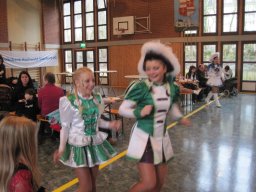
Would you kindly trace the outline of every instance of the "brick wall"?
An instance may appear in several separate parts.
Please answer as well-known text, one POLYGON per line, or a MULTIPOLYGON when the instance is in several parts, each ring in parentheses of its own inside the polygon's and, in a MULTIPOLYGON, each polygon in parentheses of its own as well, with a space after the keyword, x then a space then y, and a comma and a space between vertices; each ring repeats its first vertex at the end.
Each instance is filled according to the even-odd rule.
POLYGON ((7 16, 7 0, 1 0, 0 3, 1 10, 0 11, 0 43, 7 43, 8 41, 8 33, 7 16))
MULTIPOLYGON (((151 22, 150 21, 151 27, 151 33, 136 34, 132 35, 122 36, 122 40, 141 39, 162 38, 176 37, 179 36, 179 33, 175 32, 174 25, 174 2, 169 0, 134 0, 130 1, 126 0, 119 0, 117 1, 111 1, 110 8, 110 22, 112 27, 113 18, 114 17, 133 16, 140 17, 144 17, 150 14, 151 22)), ((111 35, 111 41, 112 40, 120 40, 115 36, 111 35)), ((112 28, 111 29, 111 33, 112 35, 112 28)))
POLYGON ((58 9, 59 7, 58 0, 46 0, 42 1, 43 22, 43 27, 42 25, 43 32, 43 36, 44 44, 60 44, 60 37, 61 39, 60 30, 60 18, 58 9))

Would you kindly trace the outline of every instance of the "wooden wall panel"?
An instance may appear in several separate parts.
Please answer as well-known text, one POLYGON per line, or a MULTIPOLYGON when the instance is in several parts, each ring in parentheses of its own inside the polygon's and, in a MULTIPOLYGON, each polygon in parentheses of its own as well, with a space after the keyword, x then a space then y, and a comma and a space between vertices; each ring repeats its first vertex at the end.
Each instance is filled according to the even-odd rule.
MULTIPOLYGON (((150 20, 151 28, 151 33, 137 33, 133 35, 125 35, 121 37, 122 40, 145 39, 159 38, 159 37, 163 38, 174 37, 178 37, 181 35, 175 31, 174 22, 174 1, 166 0, 129 0, 117 0, 115 1, 110 1, 109 7, 110 11, 110 22, 112 26, 114 17, 133 16, 138 17, 146 17, 150 15, 151 21, 150 20)), ((111 40, 121 40, 117 36, 113 36, 112 28, 111 29, 111 40)))
POLYGON ((130 79, 127 79, 123 76, 128 75, 136 75, 138 74, 137 67, 137 63, 140 57, 140 53, 141 45, 128 45, 124 46, 113 46, 109 48, 110 52, 110 70, 115 70, 119 71, 115 74, 116 73, 111 74, 111 83, 110 81, 111 86, 124 87, 128 86, 130 79))
POLYGON ((43 0, 45 1, 42 1, 42 9, 43 21, 42 19, 43 24, 43 28, 42 30, 44 34, 43 35, 43 39, 45 44, 60 44, 61 40, 61 36, 60 25, 62 22, 62 21, 59 16, 58 3, 58 1, 47 0, 43 0))
POLYGON ((181 43, 168 43, 168 45, 172 48, 173 52, 176 56, 178 59, 181 66, 181 73, 183 69, 182 67, 184 65, 182 64, 183 62, 183 44, 181 43))
POLYGON ((1 0, 0 3, 1 10, 0 13, 0 43, 4 43, 8 42, 8 29, 7 12, 7 0, 1 0))
MULTIPOLYGON (((113 46, 109 48, 110 54, 109 53, 110 58, 109 62, 110 66, 109 70, 115 70, 119 71, 116 73, 112 73, 110 77, 110 84, 111 86, 120 87, 127 87, 131 81, 131 79, 127 79, 123 76, 130 75, 136 75, 138 74, 137 65, 140 58, 140 50, 142 46, 143 45, 126 45, 122 46, 113 46)), ((169 44, 172 48, 175 55, 177 56, 178 60, 180 60, 183 54, 182 51, 181 43, 173 43, 169 44)))

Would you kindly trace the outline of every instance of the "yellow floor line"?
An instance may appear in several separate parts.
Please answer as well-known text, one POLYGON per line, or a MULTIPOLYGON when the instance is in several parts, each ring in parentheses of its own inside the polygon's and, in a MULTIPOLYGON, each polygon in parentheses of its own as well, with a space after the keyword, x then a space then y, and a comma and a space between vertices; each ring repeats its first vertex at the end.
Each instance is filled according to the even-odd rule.
MULTIPOLYGON (((110 164, 125 156, 127 152, 127 150, 125 150, 109 160, 105 163, 99 166, 99 168, 100 170, 104 168, 110 164)), ((58 188, 53 191, 54 192, 61 192, 69 188, 77 183, 78 183, 78 179, 76 178, 72 180, 58 188)), ((208 104, 203 105, 190 113, 184 116, 185 117, 187 118, 193 115, 209 105, 211 103, 214 101, 210 101, 212 102, 208 102, 210 103, 208 104)), ((172 123, 166 128, 169 129, 175 126, 178 122, 177 121, 172 123)))
POLYGON ((72 180, 58 188, 52 191, 55 192, 61 192, 69 188, 77 183, 78 183, 78 179, 76 178, 72 180))

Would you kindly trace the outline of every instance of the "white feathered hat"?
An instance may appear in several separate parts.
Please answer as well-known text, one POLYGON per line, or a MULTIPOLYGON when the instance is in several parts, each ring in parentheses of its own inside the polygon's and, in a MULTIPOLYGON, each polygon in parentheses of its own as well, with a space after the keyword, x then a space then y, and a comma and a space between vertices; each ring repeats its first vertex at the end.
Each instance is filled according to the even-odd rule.
POLYGON ((216 52, 212 54, 209 60, 210 62, 211 64, 215 58, 218 57, 219 59, 219 54, 220 56, 219 52, 216 52))
POLYGON ((151 41, 144 44, 141 49, 141 57, 138 63, 138 71, 140 75, 145 75, 145 68, 144 63, 145 59, 148 54, 154 54, 159 56, 164 62, 164 63, 167 67, 167 72, 171 73, 170 74, 170 75, 175 76, 180 72, 180 66, 179 62, 177 58, 173 52, 171 47, 168 46, 163 44, 159 41, 151 41))

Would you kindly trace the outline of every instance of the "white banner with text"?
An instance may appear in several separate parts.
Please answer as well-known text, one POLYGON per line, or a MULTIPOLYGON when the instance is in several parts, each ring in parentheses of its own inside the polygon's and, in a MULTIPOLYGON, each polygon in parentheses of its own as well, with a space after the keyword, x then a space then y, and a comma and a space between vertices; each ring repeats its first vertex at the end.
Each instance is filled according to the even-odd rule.
POLYGON ((4 63, 7 68, 34 68, 38 67, 57 66, 58 64, 58 55, 57 51, 0 51, 0 56, 1 54, 4 60, 4 63))

